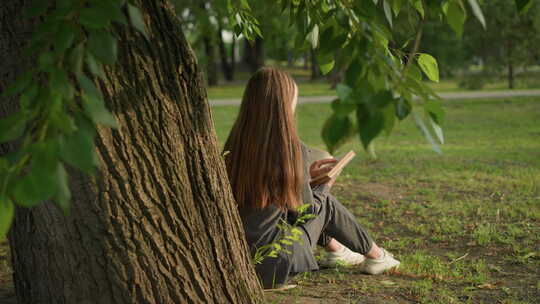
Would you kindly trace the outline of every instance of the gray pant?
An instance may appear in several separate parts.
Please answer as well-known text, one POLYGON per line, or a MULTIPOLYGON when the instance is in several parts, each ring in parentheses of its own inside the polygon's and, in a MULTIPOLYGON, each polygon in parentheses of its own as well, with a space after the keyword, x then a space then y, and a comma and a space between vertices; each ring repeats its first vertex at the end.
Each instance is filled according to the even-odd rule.
POLYGON ((334 196, 328 194, 320 203, 315 201, 313 213, 317 216, 300 226, 306 231, 305 232, 313 249, 316 244, 325 247, 332 237, 353 251, 363 254, 369 253, 373 244, 373 241, 365 229, 358 223, 353 214, 346 209, 334 196))
MULTIPOLYGON (((294 242, 284 250, 279 251, 278 256, 274 258, 270 257, 264 259, 261 263, 256 265, 256 271, 264 287, 271 288, 286 282, 289 277, 302 272, 313 271, 319 269, 312 251, 318 243, 323 246, 327 245, 330 238, 334 238, 352 250, 361 254, 367 254, 371 249, 373 242, 366 230, 359 225, 354 216, 334 197, 328 193, 329 189, 325 186, 317 186, 311 196, 310 212, 316 216, 297 226, 305 231, 301 236, 301 242, 294 242)), ((295 223, 298 215, 293 211, 284 211, 285 219, 291 224, 295 223)), ((260 220, 266 216, 253 219, 260 220)))

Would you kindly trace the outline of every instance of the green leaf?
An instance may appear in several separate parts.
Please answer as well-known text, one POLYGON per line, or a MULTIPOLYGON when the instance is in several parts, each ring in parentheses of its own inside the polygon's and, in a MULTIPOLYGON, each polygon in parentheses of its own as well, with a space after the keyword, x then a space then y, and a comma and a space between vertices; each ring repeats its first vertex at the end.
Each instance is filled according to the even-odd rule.
POLYGON ((93 124, 81 117, 77 120, 78 130, 72 134, 64 137, 60 142, 60 155, 62 159, 72 166, 88 174, 92 174, 98 164, 97 158, 95 152, 94 142, 95 130, 93 124))
POLYGON ((395 112, 393 104, 389 104, 384 108, 382 110, 384 125, 384 130, 387 136, 389 136, 395 125, 396 119, 395 112))
POLYGON ((383 130, 385 125, 384 120, 384 114, 379 110, 371 112, 369 110, 364 104, 359 104, 356 111, 358 130, 359 135, 362 143, 365 149, 367 150, 370 144, 383 130))
POLYGON ((56 178, 57 192, 55 196, 55 200, 58 205, 64 212, 64 213, 68 213, 69 211, 71 196, 71 194, 68 182, 68 175, 62 163, 58 162, 56 173, 54 176, 55 180, 56 178))
POLYGON ((39 26, 35 27, 32 34, 31 43, 34 44, 39 44, 35 47, 36 52, 40 48, 43 49, 49 50, 50 46, 53 41, 54 37, 63 23, 54 18, 45 18, 44 22, 39 24, 39 26))
POLYGON ((35 100, 39 93, 39 89, 38 84, 32 84, 21 94, 20 101, 21 109, 26 110, 30 108, 35 100))
POLYGON ((520 14, 524 14, 529 10, 533 3, 533 1, 531 0, 515 0, 515 2, 517 9, 520 14))
POLYGON ((27 9, 26 14, 30 17, 34 17, 42 15, 45 13, 50 5, 50 2, 46 0, 33 0, 31 6, 27 9))
POLYGON ((82 74, 78 77, 78 81, 84 95, 86 95, 96 99, 102 99, 103 97, 101 92, 95 85, 93 81, 83 74, 82 74))
POLYGON ((82 96, 82 98, 85 110, 94 122, 106 125, 114 128, 118 127, 117 121, 107 109, 106 110, 101 92, 96 87, 92 81, 84 75, 79 76, 79 83, 84 93, 82 96))
POLYGON ((6 236, 9 230, 14 217, 14 214, 15 208, 11 200, 4 196, 0 196, 0 241, 4 239, 5 239, 6 236))
POLYGON ((413 118, 414 116, 416 126, 419 128, 424 135, 427 140, 431 145, 433 150, 439 154, 442 154, 442 150, 441 150, 439 145, 436 143, 421 117, 415 112, 413 112, 413 118))
POLYGON ((128 11, 131 23, 136 29, 148 39, 148 35, 146 29, 143 16, 139 9, 139 8, 136 7, 130 4, 128 4, 128 11))
POLYGON ((425 13, 423 5, 423 1, 421 0, 413 0, 412 4, 415 9, 419 12, 422 18, 424 18, 425 14, 425 13))
POLYGON ((400 97, 397 101, 394 105, 395 105, 395 114, 398 119, 401 120, 405 119, 410 113, 412 109, 412 107, 410 103, 407 99, 400 97))
POLYGON ((392 91, 388 90, 383 90, 385 91, 380 91, 373 95, 369 100, 370 104, 379 108, 383 108, 386 107, 394 100, 392 91))
POLYGON ((59 9, 63 11, 67 11, 73 8, 74 4, 76 4, 76 1, 68 0, 57 0, 56 3, 56 8, 59 9))
POLYGON ((350 97, 353 91, 353 89, 346 85, 341 83, 338 83, 336 87, 336 92, 339 99, 344 102, 350 97))
POLYGON ((384 0, 383 5, 384 12, 387 20, 391 28, 392 26, 393 28, 393 22, 392 9, 389 4, 388 1, 389 0, 384 0))
MULTIPOLYGON (((336 8, 335 11, 335 18, 338 24, 343 28, 347 30, 351 29, 350 28, 350 20, 349 16, 345 13, 343 9, 339 8, 336 8)), ((333 17, 329 16, 327 16, 329 17, 325 19, 329 19, 333 17)))
POLYGON ((434 132, 438 139, 441 144, 444 144, 444 138, 443 131, 439 124, 430 116, 428 114, 429 121, 431 125, 434 132))
POLYGON ((106 78, 101 65, 98 61, 97 63, 96 59, 90 53, 86 53, 86 63, 88 67, 88 68, 93 75, 102 79, 106 78))
POLYGON ((35 144, 31 147, 32 161, 29 172, 17 181, 12 187, 12 195, 15 199, 16 203, 25 207, 31 207, 36 205, 43 201, 51 198, 55 193, 57 188, 56 181, 53 177, 55 173, 58 161, 58 146, 56 142, 52 141, 43 141, 35 144))
POLYGON ((91 54, 97 59, 103 63, 108 64, 114 64, 116 60, 117 56, 117 42, 115 38, 109 33, 105 31, 93 31, 89 33, 88 45, 88 49, 91 54))
POLYGON ((376 91, 385 89, 386 87, 386 75, 382 74, 381 74, 377 71, 373 69, 367 73, 367 79, 372 88, 376 91))
POLYGON ((49 74, 50 76, 50 81, 49 86, 53 95, 58 95, 67 98, 72 98, 73 93, 73 89, 70 81, 67 74, 64 70, 56 68, 52 68, 49 74))
POLYGON ((395 16, 399 16, 398 15, 401 10, 401 7, 403 3, 401 2, 404 0, 394 0, 392 3, 392 8, 395 16))
POLYGON ((70 134, 74 132, 77 128, 72 117, 65 112, 61 109, 57 111, 51 112, 50 117, 50 122, 52 126, 66 134, 70 134))
POLYGON ((0 119, 0 143, 14 140, 20 137, 24 132, 26 126, 26 122, 28 118, 23 112, 19 111, 4 118, 0 119))
POLYGON ((349 66, 345 74, 345 83, 351 87, 355 87, 359 78, 361 77, 362 71, 362 66, 359 61, 360 60, 354 60, 349 66))
POLYGON ((456 32, 457 36, 460 37, 462 36, 464 23, 466 18, 465 12, 462 6, 455 2, 447 2, 447 7, 446 12, 447 20, 452 29, 456 32))
POLYGON ((127 25, 127 20, 125 15, 123 11, 124 3, 124 1, 101 1, 97 3, 95 3, 101 12, 107 15, 110 21, 114 21, 119 23, 122 25, 127 25))
POLYGON ((347 116, 351 113, 356 109, 356 104, 352 103, 345 103, 340 100, 340 99, 336 99, 332 101, 331 106, 333 110, 335 115, 340 117, 347 116))
POLYGON ((418 81, 421 81, 422 79, 421 71, 420 70, 416 64, 412 63, 411 64, 407 70, 407 76, 412 78, 418 81))
POLYGON ((41 69, 46 71, 48 70, 55 65, 55 58, 51 52, 43 52, 38 58, 38 64, 41 69))
POLYGON ((81 10, 79 18, 79 23, 88 29, 104 29, 108 27, 110 23, 110 17, 106 12, 105 14, 100 7, 93 6, 89 7, 86 7, 81 10))
POLYGON ((117 128, 118 124, 115 118, 106 108, 102 99, 86 95, 83 95, 83 102, 85 110, 96 124, 103 124, 110 127, 117 128))
POLYGON ((439 74, 438 65, 436 59, 430 55, 425 53, 421 53, 418 59, 418 63, 423 72, 424 72, 429 79, 435 82, 439 82, 439 74))
POLYGON ((322 130, 322 138, 326 145, 330 153, 334 153, 337 149, 348 141, 354 133, 354 126, 352 122, 348 116, 339 116, 334 114, 328 118, 325 123, 322 130))
POLYGON ((445 113, 443 108, 440 102, 435 101, 431 100, 427 100, 423 105, 424 109, 436 123, 440 125, 444 120, 445 113))
POLYGON ((69 55, 69 62, 71 69, 77 78, 78 77, 82 74, 83 65, 84 53, 84 43, 80 43, 72 49, 69 55))
MULTIPOLYGON (((473 13, 482 25, 485 30, 486 28, 486 22, 482 11, 477 1, 478 0, 468 0, 468 1, 473 13)), ((516 0, 518 1, 520 0, 516 0)))
POLYGON ((319 43, 319 27, 316 23, 313 27, 313 29, 308 33, 307 38, 311 43, 311 47, 314 49, 317 48, 317 47, 319 43))
POLYGON ((33 77, 33 71, 26 71, 17 77, 16 81, 9 86, 3 93, 2 95, 6 97, 13 96, 14 96, 19 93, 20 93, 29 86, 32 81, 33 77))
POLYGON ((324 75, 331 71, 334 67, 335 63, 334 57, 332 53, 329 53, 325 54, 321 52, 317 52, 317 61, 319 65, 322 74, 324 75))
POLYGON ((67 23, 60 27, 59 32, 55 35, 55 39, 54 48, 57 53, 62 53, 66 50, 72 45, 78 29, 72 25, 68 23, 67 23))

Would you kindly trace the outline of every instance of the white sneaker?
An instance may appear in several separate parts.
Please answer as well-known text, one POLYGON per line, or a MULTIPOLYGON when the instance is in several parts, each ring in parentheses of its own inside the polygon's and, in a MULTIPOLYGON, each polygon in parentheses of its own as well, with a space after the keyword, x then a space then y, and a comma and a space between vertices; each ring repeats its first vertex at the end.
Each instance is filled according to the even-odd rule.
POLYGON ((265 289, 263 290, 266 291, 283 291, 292 289, 297 287, 297 285, 295 284, 281 284, 283 285, 278 285, 273 288, 265 289))
POLYGON ((341 251, 335 252, 329 252, 320 262, 320 266, 330 267, 334 267, 338 265, 348 266, 360 264, 366 260, 364 256, 361 254, 354 252, 345 246, 343 246, 341 251))
POLYGON ((359 266, 360 271, 364 273, 373 275, 380 274, 384 272, 393 268, 397 268, 400 264, 399 260, 394 259, 393 255, 384 249, 381 249, 383 253, 381 257, 377 259, 365 259, 365 262, 360 265, 359 266))

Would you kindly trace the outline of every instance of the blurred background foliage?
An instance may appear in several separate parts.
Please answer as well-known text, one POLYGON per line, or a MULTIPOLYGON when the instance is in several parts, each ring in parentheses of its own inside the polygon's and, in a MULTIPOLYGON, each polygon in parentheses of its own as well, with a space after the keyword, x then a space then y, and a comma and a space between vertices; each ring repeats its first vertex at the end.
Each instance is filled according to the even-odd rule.
MULTIPOLYGON (((540 9, 537 2, 531 1, 526 13, 519 14, 514 1, 502 0, 479 1, 487 23, 485 30, 476 18, 467 18, 464 23, 461 37, 457 36, 453 29, 436 18, 427 19, 424 25, 422 38, 419 51, 431 54, 438 61, 441 83, 433 87, 439 91, 517 88, 540 88, 540 9)), ((325 76, 321 75, 313 51, 295 52, 295 37, 298 33, 298 29, 290 24, 288 16, 281 13, 277 5, 269 5, 268 1, 254 0, 249 2, 253 15, 259 20, 262 36, 250 42, 242 36, 235 38, 224 16, 220 17, 213 1, 207 1, 202 11, 208 18, 199 18, 195 11, 183 13, 183 19, 190 41, 206 71, 205 76, 210 87, 210 98, 227 98, 241 95, 241 90, 235 84, 243 84, 251 72, 264 65, 277 65, 289 70, 300 82, 312 83, 302 95, 331 95, 331 90, 325 84, 334 84, 337 76, 335 72, 325 76), (202 20, 207 20, 205 26, 193 25, 202 20)), ((415 35, 418 17, 405 6, 394 23, 401 25, 393 28, 396 44, 403 43, 415 35)))

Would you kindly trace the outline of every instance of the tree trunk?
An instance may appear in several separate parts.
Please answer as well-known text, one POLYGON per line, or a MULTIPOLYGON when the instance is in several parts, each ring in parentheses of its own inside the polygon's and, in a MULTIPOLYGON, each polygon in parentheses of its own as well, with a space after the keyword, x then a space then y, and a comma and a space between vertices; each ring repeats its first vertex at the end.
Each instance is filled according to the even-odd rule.
POLYGON ((311 80, 313 81, 319 79, 321 76, 321 72, 318 64, 316 59, 315 52, 313 49, 311 49, 309 55, 311 62, 311 80))
POLYGON ((206 56, 206 61, 207 81, 209 86, 216 86, 218 83, 218 77, 216 60, 215 56, 215 52, 214 41, 205 33, 203 40, 204 47, 206 56))
POLYGON ((513 53, 513 44, 511 39, 508 39, 506 44, 507 46, 507 66, 508 72, 507 76, 508 86, 509 90, 514 88, 514 72, 513 57, 512 59, 513 53))
MULTIPOLYGON (((233 69, 234 62, 229 62, 229 59, 235 59, 228 56, 225 44, 223 40, 222 33, 223 32, 222 27, 220 23, 220 21, 218 21, 218 28, 217 35, 218 41, 219 51, 224 78, 228 81, 230 81, 234 80, 234 67, 233 69)), ((232 47, 232 52, 234 52, 234 47, 232 47)), ((234 44, 234 40, 232 44, 233 46, 234 44)), ((235 55, 233 53, 233 55, 231 57, 235 55)))
POLYGON ((287 66, 288 68, 292 68, 294 67, 295 59, 294 55, 292 51, 288 51, 287 54, 287 66))
POLYGON ((260 37, 256 37, 254 41, 245 40, 245 52, 244 54, 245 58, 245 62, 249 68, 252 73, 256 72, 257 70, 265 65, 264 45, 264 41, 260 37))
MULTIPOLYGON (((167 1, 136 0, 142 11, 150 34, 149 42, 131 30, 119 29, 119 61, 115 67, 106 70, 106 81, 100 81, 99 85, 120 126, 117 130, 99 127, 96 142, 101 167, 93 179, 71 170, 70 181, 73 196, 70 216, 64 216, 55 205, 47 203, 32 209, 19 209, 10 234, 14 272, 14 281, 19 304, 36 303, 254 303, 262 301, 262 293, 250 260, 240 221, 217 144, 204 86, 193 54, 167 1)), ((0 91, 27 62, 27 57, 19 56, 22 44, 28 39, 29 28, 21 24, 23 0, 4 0, 0 5, 0 17, 4 20, 0 29, 0 61, 6 63, 0 66, 0 91)), ((9 100, 0 99, 0 117, 9 111, 9 100)))
POLYGON ((231 72, 232 75, 234 79, 234 75, 236 68, 236 50, 237 52, 236 45, 236 39, 234 35, 232 36, 231 47, 230 59, 231 65, 230 64, 231 72))
POLYGON ((510 89, 514 89, 515 85, 514 84, 514 67, 512 61, 509 61, 508 64, 508 88, 510 89))

